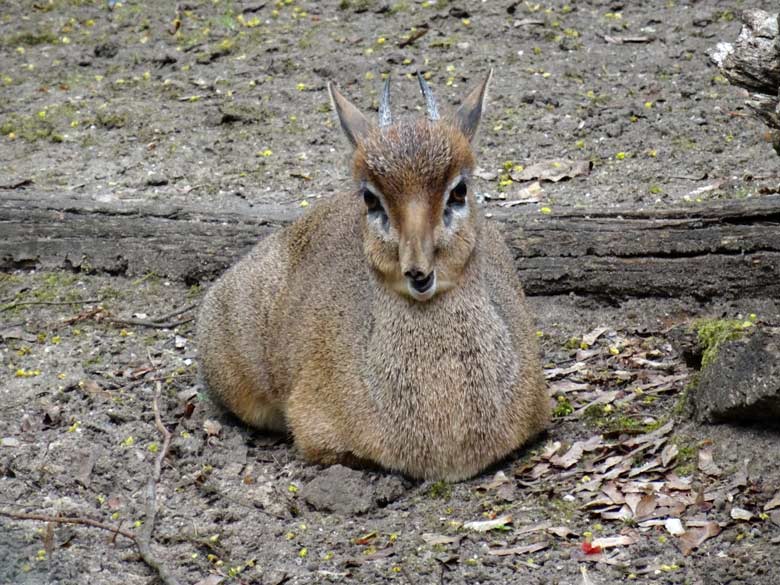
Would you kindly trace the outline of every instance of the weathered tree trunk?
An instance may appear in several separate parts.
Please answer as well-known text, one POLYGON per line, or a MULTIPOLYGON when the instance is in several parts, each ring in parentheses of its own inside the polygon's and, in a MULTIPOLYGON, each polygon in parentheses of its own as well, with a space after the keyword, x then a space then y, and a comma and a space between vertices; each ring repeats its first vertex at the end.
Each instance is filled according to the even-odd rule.
MULTIPOLYGON (((692 295, 701 299, 752 296, 780 297, 780 196, 774 195, 708 206, 659 210, 560 210, 544 217, 535 209, 492 210, 492 221, 500 221, 516 260, 518 271, 528 294, 541 295, 576 293, 614 298, 692 295)), ((146 204, 101 203, 22 193, 0 197, 0 270, 27 267, 60 268, 129 275, 150 273, 191 283, 213 278, 264 236, 293 220, 298 213, 279 207, 253 208, 251 212, 227 212, 205 208, 146 204)))
POLYGON ((709 54, 711 58, 731 83, 744 88, 749 92, 750 99, 746 103, 769 127, 772 134, 774 148, 779 155, 780 153, 780 15, 767 13, 761 10, 747 10, 742 14, 743 26, 739 36, 734 43, 720 42, 709 54))

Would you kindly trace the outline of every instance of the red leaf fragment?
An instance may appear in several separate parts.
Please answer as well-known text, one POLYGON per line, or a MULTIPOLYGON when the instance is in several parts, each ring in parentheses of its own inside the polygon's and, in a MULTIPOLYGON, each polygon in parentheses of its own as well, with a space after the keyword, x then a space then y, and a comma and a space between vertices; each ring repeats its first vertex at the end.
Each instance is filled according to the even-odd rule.
POLYGON ((583 541, 581 545, 582 551, 587 555, 599 554, 602 552, 602 548, 599 546, 593 546, 589 541, 583 541))

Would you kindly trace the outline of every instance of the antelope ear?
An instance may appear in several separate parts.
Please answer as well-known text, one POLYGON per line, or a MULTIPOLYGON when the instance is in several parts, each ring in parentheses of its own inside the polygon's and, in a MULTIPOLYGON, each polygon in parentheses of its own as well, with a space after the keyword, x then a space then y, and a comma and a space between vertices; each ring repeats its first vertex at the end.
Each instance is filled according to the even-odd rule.
POLYGON ((469 93, 458 110, 455 115, 455 120, 456 124, 465 136, 471 141, 474 140, 484 108, 484 104, 487 92, 487 88, 493 74, 492 67, 485 79, 469 93))
POLYGON ((364 140, 370 129, 370 124, 364 115, 348 100, 339 91, 333 84, 329 82, 328 89, 334 111, 335 111, 342 129, 347 138, 353 147, 357 147, 358 143, 364 140))

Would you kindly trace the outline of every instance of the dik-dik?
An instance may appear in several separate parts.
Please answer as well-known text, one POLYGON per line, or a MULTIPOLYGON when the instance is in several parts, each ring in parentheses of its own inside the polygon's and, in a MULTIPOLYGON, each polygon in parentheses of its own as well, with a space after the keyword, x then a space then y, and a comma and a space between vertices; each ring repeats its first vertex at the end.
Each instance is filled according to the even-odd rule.
POLYGON ((324 464, 375 464, 416 478, 454 480, 468 478, 519 447, 543 429, 549 416, 549 404, 524 295, 509 251, 500 232, 482 217, 471 183, 476 161, 471 147, 483 110, 489 76, 467 96, 456 113, 442 118, 427 82, 419 78, 427 109, 426 118, 394 120, 390 113, 388 83, 382 93, 377 123, 370 121, 331 84, 329 91, 340 125, 352 147, 353 188, 316 206, 311 213, 261 242, 208 291, 199 314, 197 333, 203 377, 213 396, 246 423, 261 429, 291 432, 298 449, 308 461, 324 464))

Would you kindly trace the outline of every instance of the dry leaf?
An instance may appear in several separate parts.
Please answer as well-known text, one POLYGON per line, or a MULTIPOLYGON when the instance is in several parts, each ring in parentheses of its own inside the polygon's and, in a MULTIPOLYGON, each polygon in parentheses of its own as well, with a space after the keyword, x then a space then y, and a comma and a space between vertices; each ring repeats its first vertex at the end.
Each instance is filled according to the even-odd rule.
POLYGON ((551 526, 552 522, 548 520, 539 523, 527 526, 518 529, 513 533, 517 536, 519 536, 535 532, 546 530, 551 526))
POLYGON ((603 476, 598 476, 588 481, 583 481, 585 480, 584 476, 582 481, 573 488, 574 493, 582 492, 582 491, 594 493, 600 489, 603 482, 603 476))
POLYGON ((698 469, 707 475, 715 477, 722 475, 722 470, 714 463, 713 459, 712 448, 702 448, 698 454, 698 469))
POLYGON ((562 445, 561 441, 556 441, 549 443, 545 446, 544 450, 540 456, 543 460, 548 460, 552 457, 558 452, 562 445))
POLYGON ((731 518, 737 520, 747 521, 752 520, 753 514, 747 510, 737 507, 732 507, 730 514, 731 518))
POLYGON ((192 386, 185 388, 177 393, 177 400, 184 402, 189 401, 197 396, 197 387, 192 386))
POLYGON ((666 484, 666 488, 670 490, 684 491, 688 491, 691 489, 692 479, 690 478, 681 478, 672 472, 667 478, 666 484))
POLYGON ((509 480, 506 475, 503 471, 498 471, 491 482, 482 485, 475 488, 478 490, 493 490, 509 482, 509 480))
POLYGON ((608 520, 622 521, 631 520, 633 516, 631 510, 627 505, 623 505, 619 510, 615 511, 612 510, 600 512, 600 515, 603 519, 608 520))
POLYGON ((649 433, 629 439, 623 443, 625 446, 630 448, 647 444, 656 444, 673 429, 674 423, 673 421, 669 421, 668 423, 649 433))
POLYGON ((467 522, 463 524, 464 529, 473 530, 477 532, 486 532, 497 528, 501 528, 512 522, 512 518, 509 514, 492 520, 467 522))
POLYGON ((603 37, 606 43, 613 44, 642 43, 648 43, 654 40, 652 37, 646 36, 612 36, 606 35, 603 37))
POLYGON ((551 395, 564 394, 571 392, 582 391, 588 390, 591 386, 589 384, 585 383, 576 382, 568 380, 561 380, 552 382, 548 385, 551 395))
POLYGON ((423 541, 432 546, 439 545, 457 544, 461 541, 461 536, 449 536, 437 534, 429 533, 423 533, 422 536, 423 541))
POLYGON ((583 444, 583 450, 586 452, 590 452, 598 449, 604 446, 604 441, 602 435, 593 435, 586 440, 583 444))
POLYGON ((773 523, 778 526, 780 526, 780 510, 775 510, 771 512, 770 513, 770 518, 773 523))
POLYGON ((516 28, 526 26, 543 26, 547 23, 543 20, 526 18, 525 19, 517 20, 513 23, 513 27, 516 28))
POLYGON ((678 455, 679 451, 678 447, 674 444, 666 445, 661 454, 661 460, 663 467, 668 467, 669 465, 675 458, 678 455))
POLYGON ((685 533, 685 530, 680 519, 676 518, 669 518, 664 521, 664 527, 671 535, 676 536, 680 536, 685 533))
POLYGON ((768 511, 780 507, 780 490, 774 496, 768 503, 764 505, 764 511, 768 511))
POLYGON ((88 456, 84 457, 78 465, 78 470, 76 474, 76 480, 84 487, 88 488, 90 484, 92 474, 97 456, 96 448, 93 447, 88 456))
POLYGON ((586 160, 572 161, 547 160, 536 163, 526 168, 519 172, 514 171, 510 173, 512 180, 518 182, 535 180, 557 182, 565 179, 569 179, 581 175, 587 175, 590 171, 592 167, 592 163, 586 160))
POLYGON ((0 330, 0 339, 16 339, 30 343, 36 342, 38 339, 36 335, 27 332, 19 326, 13 326, 15 327, 10 327, 0 330))
POLYGON ((218 575, 209 575, 209 576, 197 582, 196 585, 219 585, 224 581, 225 577, 218 575))
POLYGON ((557 527, 551 527, 547 529, 547 533, 548 532, 562 538, 566 539, 573 536, 577 536, 579 534, 564 526, 559 526, 557 527))
POLYGON ((595 547, 599 547, 602 549, 612 548, 622 546, 627 546, 635 543, 639 540, 636 536, 628 535, 618 535, 618 536, 598 538, 591 541, 591 546, 595 547))
POLYGON ((539 543, 535 543, 528 545, 516 547, 499 549, 492 549, 488 550, 488 554, 494 556, 506 556, 530 554, 550 547, 548 543, 541 542, 539 543))
POLYGON ((583 363, 577 363, 567 368, 555 368, 545 369, 544 374, 545 374, 545 378, 549 380, 561 378, 573 373, 578 372, 586 368, 586 365, 583 363))
POLYGON ((591 349, 586 350, 580 349, 576 350, 575 359, 579 361, 586 361, 595 358, 595 357, 603 355, 603 351, 601 348, 591 349))
POLYGON ((221 433, 222 425, 218 422, 214 420, 208 419, 203 422, 203 429, 209 437, 213 436, 217 436, 221 433))
POLYGON ((723 183, 722 181, 717 181, 717 182, 699 187, 687 193, 685 197, 692 199, 700 196, 705 193, 719 189, 723 183))
POLYGON ((613 467, 619 463, 623 462, 627 459, 625 455, 614 455, 609 457, 596 468, 596 471, 600 473, 606 473, 613 467))
POLYGON ((632 492, 645 494, 646 493, 655 493, 660 491, 665 485, 663 481, 652 481, 637 479, 622 484, 621 489, 626 493, 632 492))
POLYGON ((521 204, 539 203, 543 191, 539 182, 536 181, 527 186, 516 190, 508 192, 505 201, 498 204, 502 207, 510 207, 521 204))
POLYGON ((498 174, 494 171, 490 171, 480 167, 478 167, 472 172, 472 176, 487 181, 493 181, 498 178, 498 174))
POLYGON ((589 577, 586 565, 580 565, 580 569, 582 578, 582 584, 580 585, 594 585, 594 583, 589 577))
POLYGON ((635 468, 632 468, 629 473, 629 477, 634 477, 645 473, 652 470, 655 470, 661 467, 661 463, 659 458, 652 458, 640 466, 635 468))
POLYGON ((540 463, 536 465, 532 469, 529 474, 532 479, 538 479, 547 473, 550 469, 550 465, 546 463, 540 463))
POLYGON ((609 331, 609 327, 602 326, 597 328, 586 334, 582 336, 582 343, 591 346, 595 343, 598 338, 606 332, 609 331))
POLYGON ((613 481, 607 483, 602 486, 601 491, 610 499, 612 503, 617 504, 623 504, 626 500, 622 492, 618 489, 617 484, 613 481))
POLYGON ((645 494, 639 501, 634 512, 637 519, 642 519, 651 515, 655 510, 657 506, 657 497, 653 494, 645 494))
POLYGON ((599 392, 596 398, 576 410, 573 414, 576 416, 581 416, 588 408, 597 405, 611 404, 622 392, 618 390, 614 390, 612 391, 607 391, 599 392))
POLYGON ((632 514, 636 517, 636 511, 639 504, 642 498, 642 495, 637 493, 630 493, 625 495, 625 501, 631 510, 632 514))
POLYGON ((584 444, 580 441, 576 441, 564 455, 560 456, 554 456, 550 458, 550 461, 553 465, 567 469, 576 464, 581 458, 584 452, 584 444))
POLYGON ((368 533, 354 539, 354 544, 364 546, 370 544, 370 542, 378 536, 378 533, 375 531, 373 531, 368 533))
POLYGON ((706 540, 719 534, 721 529, 717 522, 709 521, 699 528, 690 528, 681 536, 679 540, 682 554, 686 556, 690 554, 693 550, 701 545, 706 540))

